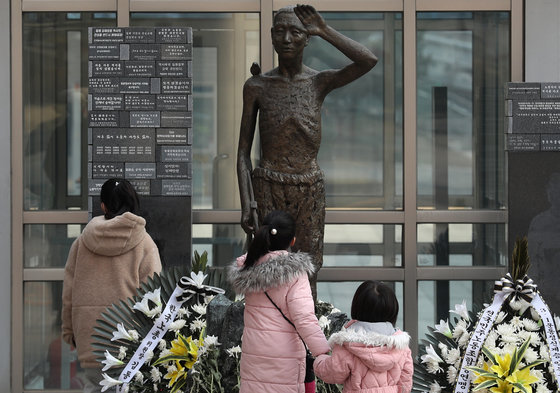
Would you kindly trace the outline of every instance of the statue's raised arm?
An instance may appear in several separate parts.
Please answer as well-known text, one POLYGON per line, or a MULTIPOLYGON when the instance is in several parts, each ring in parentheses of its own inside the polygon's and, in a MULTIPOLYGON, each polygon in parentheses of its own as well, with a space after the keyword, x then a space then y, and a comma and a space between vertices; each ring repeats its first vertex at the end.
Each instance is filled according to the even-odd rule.
POLYGON ((329 84, 329 91, 336 88, 343 86, 357 79, 372 69, 377 63, 378 59, 370 50, 363 45, 340 33, 326 23, 322 16, 310 5, 298 5, 294 8, 294 12, 306 29, 309 35, 313 35, 318 36, 331 44, 335 47, 353 62, 341 69, 325 71, 324 73, 330 76, 324 80, 329 84))

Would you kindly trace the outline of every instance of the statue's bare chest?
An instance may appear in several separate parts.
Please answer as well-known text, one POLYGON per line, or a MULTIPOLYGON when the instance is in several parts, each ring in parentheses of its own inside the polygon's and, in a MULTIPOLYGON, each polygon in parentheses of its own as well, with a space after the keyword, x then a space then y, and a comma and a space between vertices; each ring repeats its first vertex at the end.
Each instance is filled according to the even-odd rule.
POLYGON ((310 121, 315 122, 320 118, 320 112, 322 101, 318 90, 315 85, 313 78, 308 78, 294 81, 278 80, 270 80, 266 87, 262 89, 259 99, 259 106, 261 121, 276 121, 291 118, 306 123, 310 121))

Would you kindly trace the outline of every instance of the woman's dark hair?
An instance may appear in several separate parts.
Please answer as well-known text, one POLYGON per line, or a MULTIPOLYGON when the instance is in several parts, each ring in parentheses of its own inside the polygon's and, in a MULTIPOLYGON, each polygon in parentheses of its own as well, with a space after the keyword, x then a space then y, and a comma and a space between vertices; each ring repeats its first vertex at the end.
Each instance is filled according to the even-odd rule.
POLYGON ((295 235, 295 222, 293 218, 289 213, 282 211, 271 211, 264 219, 262 224, 256 233, 247 253, 244 268, 249 268, 253 266, 260 257, 271 251, 280 250, 285 250, 289 248, 291 242, 295 235))
POLYGON ((101 201, 106 207, 105 218, 110 219, 126 212, 137 213, 139 209, 139 198, 133 186, 126 179, 109 179, 102 186, 100 195, 101 201))
POLYGON ((399 309, 399 305, 394 291, 387 285, 379 281, 367 280, 362 283, 357 289, 352 300, 351 311, 351 318, 357 320, 367 322, 390 322, 395 326, 399 309))

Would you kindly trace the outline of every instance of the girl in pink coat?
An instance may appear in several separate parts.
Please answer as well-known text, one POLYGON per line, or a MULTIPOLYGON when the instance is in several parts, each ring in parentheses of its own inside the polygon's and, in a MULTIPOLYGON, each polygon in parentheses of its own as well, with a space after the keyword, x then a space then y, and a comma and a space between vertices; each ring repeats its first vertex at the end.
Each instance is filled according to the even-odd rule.
POLYGON ((409 346, 409 335, 394 328, 399 308, 398 302, 394 293, 390 288, 381 282, 368 280, 359 286, 354 296, 351 307, 351 321, 339 332, 333 334, 329 340, 332 350, 332 355, 319 355, 314 364, 314 369, 317 376, 328 383, 343 384, 343 393, 410 393, 412 388, 413 362, 409 346))
POLYGON ((315 356, 326 353, 330 350, 326 339, 315 315, 313 301, 308 276, 314 272, 314 266, 310 257, 304 253, 294 253, 287 251, 295 241, 295 226, 293 218, 286 212, 274 211, 265 217, 263 224, 256 233, 247 254, 240 257, 229 269, 229 280, 236 291, 245 295, 244 328, 242 340, 242 351, 240 369, 240 393, 304 393, 305 363, 306 352, 302 339, 315 356), (296 327, 287 322, 272 301, 279 307, 282 312, 296 327))

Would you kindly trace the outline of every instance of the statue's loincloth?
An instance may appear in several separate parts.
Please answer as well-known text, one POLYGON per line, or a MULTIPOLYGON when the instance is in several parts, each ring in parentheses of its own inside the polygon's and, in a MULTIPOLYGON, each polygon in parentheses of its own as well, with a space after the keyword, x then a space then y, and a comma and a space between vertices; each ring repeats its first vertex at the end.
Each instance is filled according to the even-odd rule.
POLYGON ((292 215, 296 222, 296 243, 292 251, 304 251, 312 255, 319 268, 322 264, 323 241, 325 218, 325 200, 324 173, 319 169, 301 174, 289 174, 272 171, 268 169, 258 167, 253 170, 252 175, 254 194, 257 205, 257 210, 260 222, 270 211, 277 210, 286 211, 292 215))

